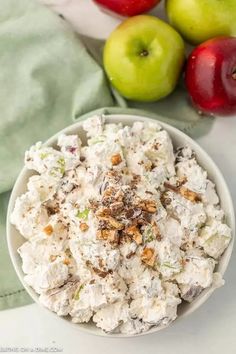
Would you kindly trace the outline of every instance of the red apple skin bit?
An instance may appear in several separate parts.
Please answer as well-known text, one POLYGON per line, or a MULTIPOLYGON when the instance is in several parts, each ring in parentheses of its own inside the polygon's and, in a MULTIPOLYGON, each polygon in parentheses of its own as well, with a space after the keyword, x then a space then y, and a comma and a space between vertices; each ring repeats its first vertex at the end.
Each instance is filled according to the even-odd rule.
POLYGON ((157 5, 160 1, 161 0, 94 0, 98 5, 103 7, 123 16, 133 16, 146 12, 150 10, 157 5))
POLYGON ((188 59, 185 75, 185 80, 188 91, 194 105, 200 112, 213 115, 231 115, 236 113, 236 41, 236 37, 219 37, 205 42, 193 50, 188 59))

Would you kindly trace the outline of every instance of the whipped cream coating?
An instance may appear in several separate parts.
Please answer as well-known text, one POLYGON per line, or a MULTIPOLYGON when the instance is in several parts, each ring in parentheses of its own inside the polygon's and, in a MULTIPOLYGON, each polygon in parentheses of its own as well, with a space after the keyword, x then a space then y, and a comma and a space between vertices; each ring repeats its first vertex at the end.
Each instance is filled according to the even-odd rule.
POLYGON ((176 319, 178 306, 184 301, 192 302, 205 288, 223 284, 220 274, 214 271, 217 263, 231 241, 231 231, 225 222, 224 212, 221 208, 214 183, 208 179, 207 173, 198 163, 194 153, 188 145, 174 150, 169 134, 157 123, 136 122, 131 126, 106 123, 104 116, 94 116, 84 122, 83 127, 87 135, 87 145, 83 145, 78 136, 61 134, 58 139, 58 148, 48 147, 38 142, 25 153, 25 167, 36 172, 28 181, 26 193, 17 198, 10 220, 26 240, 18 251, 22 259, 22 268, 25 275, 25 282, 38 293, 40 302, 46 307, 60 316, 70 316, 73 323, 86 323, 90 321, 107 333, 137 334, 158 326, 166 326, 176 319))

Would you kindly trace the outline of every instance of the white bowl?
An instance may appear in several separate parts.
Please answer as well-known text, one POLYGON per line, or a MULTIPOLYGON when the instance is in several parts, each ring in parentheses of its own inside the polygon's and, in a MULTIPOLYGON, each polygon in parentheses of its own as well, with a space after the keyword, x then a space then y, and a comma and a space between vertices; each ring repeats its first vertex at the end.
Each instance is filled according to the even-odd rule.
MULTIPOLYGON (((217 270, 223 276, 228 265, 232 251, 235 232, 235 220, 233 204, 231 198, 230 193, 221 172, 206 152, 195 142, 189 137, 177 129, 169 125, 158 121, 159 124, 168 132, 171 137, 175 147, 187 144, 195 151, 199 164, 208 172, 208 176, 216 185, 217 192, 220 198, 221 205, 226 215, 227 224, 231 227, 233 237, 231 242, 221 258, 217 266, 217 270)), ((24 282, 24 274, 22 270, 22 262, 17 250, 25 241, 25 240, 10 222, 10 215, 14 207, 16 198, 26 191, 26 185, 29 178, 33 172, 23 168, 14 186, 9 203, 7 219, 7 239, 10 256, 17 274, 24 287, 35 302, 39 303, 38 296, 33 289, 24 282)), ((181 304, 178 309, 178 316, 176 321, 190 314, 203 304, 209 297, 216 288, 210 287, 202 292, 191 304, 185 303, 181 304)), ((57 133, 44 144, 50 146, 56 146, 57 138, 62 132, 68 134, 78 134, 84 144, 86 141, 86 137, 82 127, 82 120, 57 133)), ((118 334, 107 335, 91 323, 85 324, 73 324, 69 318, 60 317, 56 315, 58 319, 66 322, 71 326, 88 332, 92 334, 109 337, 129 337, 128 335, 118 334)), ((125 125, 130 125, 136 121, 147 121, 158 122, 149 118, 131 115, 123 115, 115 114, 106 116, 107 123, 117 123, 121 122, 125 125)), ((137 335, 144 335, 148 333, 152 333, 164 328, 164 327, 151 328, 148 332, 137 335)), ((56 316, 50 310, 49 312, 56 316)))

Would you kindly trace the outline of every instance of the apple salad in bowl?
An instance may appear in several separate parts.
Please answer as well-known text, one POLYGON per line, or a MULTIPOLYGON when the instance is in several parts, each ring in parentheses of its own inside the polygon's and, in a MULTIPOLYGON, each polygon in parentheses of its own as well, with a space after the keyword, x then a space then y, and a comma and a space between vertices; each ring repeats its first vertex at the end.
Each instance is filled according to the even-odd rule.
POLYGON ((39 295, 39 301, 46 307, 60 316, 69 316, 74 323, 92 322, 106 333, 138 334, 154 327, 166 326, 176 319, 178 307, 184 302, 192 302, 205 289, 223 282, 215 268, 231 239, 231 229, 224 221, 224 212, 221 208, 215 186, 197 160, 194 151, 187 145, 174 148, 169 134, 155 121, 136 121, 130 126, 119 123, 106 123, 103 116, 95 116, 82 123, 87 135, 87 143, 83 145, 78 135, 59 134, 57 148, 43 145, 39 142, 25 153, 25 167, 36 172, 28 179, 27 192, 17 198, 11 216, 11 222, 26 240, 18 249, 22 262, 25 283, 39 295))

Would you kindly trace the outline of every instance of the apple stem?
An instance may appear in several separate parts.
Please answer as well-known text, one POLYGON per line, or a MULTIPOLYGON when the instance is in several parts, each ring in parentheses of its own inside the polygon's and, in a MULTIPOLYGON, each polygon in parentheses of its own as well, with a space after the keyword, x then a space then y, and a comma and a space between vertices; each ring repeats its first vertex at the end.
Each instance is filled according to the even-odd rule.
POLYGON ((232 76, 233 79, 236 80, 236 67, 233 71, 232 76))
POLYGON ((142 57, 145 57, 149 55, 149 52, 145 49, 143 49, 140 53, 141 58, 142 57))

